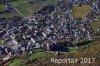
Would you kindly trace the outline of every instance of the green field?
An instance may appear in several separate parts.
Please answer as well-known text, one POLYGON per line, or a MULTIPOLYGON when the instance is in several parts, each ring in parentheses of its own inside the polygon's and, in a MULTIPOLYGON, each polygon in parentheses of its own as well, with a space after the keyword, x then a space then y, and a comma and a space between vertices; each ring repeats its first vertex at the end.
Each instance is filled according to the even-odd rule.
POLYGON ((91 24, 92 29, 94 30, 92 31, 98 32, 98 30, 96 29, 100 28, 100 22, 95 22, 91 24))
POLYGON ((20 66, 25 64, 25 63, 22 59, 16 58, 15 57, 12 61, 12 63, 7 66, 20 66))
MULTIPOLYGON (((78 47, 77 50, 75 49, 77 48, 69 47, 71 51, 72 53, 70 53, 66 52, 66 54, 56 55, 51 54, 42 52, 39 52, 42 50, 38 49, 35 49, 33 54, 25 59, 15 58, 10 62, 13 62, 8 65, 11 66, 35 66, 33 65, 38 66, 40 66, 38 65, 44 66, 48 64, 48 66, 56 66, 56 64, 51 64, 50 62, 50 58, 78 58, 79 59, 83 57, 84 58, 89 58, 87 57, 92 58, 96 58, 96 59, 94 63, 98 63, 99 61, 97 58, 100 58, 100 53, 99 55, 100 51, 100 48, 99 50, 100 45, 100 41, 98 42, 99 41, 95 41, 91 43, 88 44, 90 45, 86 45, 78 47), (26 61, 27 62, 30 60, 34 60, 32 59, 36 59, 36 61, 31 63, 31 64, 26 65, 26 61), (74 49, 78 52, 72 52, 74 50, 74 49)), ((65 66, 68 64, 63 64, 65 65, 57 65, 60 66, 65 66)))
POLYGON ((0 6, 0 11, 3 11, 7 9, 5 6, 1 5, 0 6))
POLYGON ((25 52, 19 56, 13 59, 9 65, 10 66, 24 66, 26 62, 27 64, 28 61, 32 61, 32 60, 41 58, 50 56, 50 54, 48 53, 41 52, 41 49, 34 49, 33 52, 34 53, 30 56, 29 57, 27 52, 25 52))
POLYGON ((17 8, 24 16, 28 16, 30 13, 29 12, 29 8, 32 6, 30 4, 26 4, 17 8))
MULTIPOLYGON (((38 0, 37 2, 36 0, 15 0, 15 1, 11 1, 11 2, 9 2, 9 4, 17 9, 16 11, 19 11, 19 12, 15 13, 12 14, 12 13, 8 13, 8 14, 0 14, 0 18, 11 18, 15 16, 22 16, 20 14, 21 13, 23 16, 29 16, 30 14, 33 14, 41 9, 45 6, 48 5, 48 4, 55 5, 57 3, 58 0, 46 0, 46 1, 38 0), (33 4, 30 4, 29 2, 33 2, 33 4), (19 12, 21 12, 19 13, 19 12)), ((4 10, 7 10, 7 8, 4 6, 3 5, 0 5, 0 11, 4 11, 4 10)))
MULTIPOLYGON (((89 45, 80 47, 77 51, 77 52, 72 53, 62 54, 58 56, 56 55, 57 56, 52 56, 45 58, 39 59, 30 65, 26 65, 29 66, 33 66, 31 65, 35 66, 33 65, 37 66, 41 65, 42 66, 47 66, 45 65, 52 66, 90 66, 88 65, 93 66, 95 66, 95 64, 98 66, 99 66, 100 59, 99 61, 100 57, 100 40, 99 42, 95 41, 97 42, 90 43, 89 45), (62 64, 64 63, 60 64, 58 64, 52 63, 51 65, 50 60, 52 58, 62 59, 61 58, 63 59, 68 58, 74 58, 79 59, 77 64, 73 63, 74 64, 66 64, 68 63, 62 64), (85 63, 87 64, 83 63, 84 64, 79 63, 81 60, 81 58, 95 58, 95 61, 92 63, 85 63)), ((92 61, 92 60, 91 59, 91 61, 92 61)))
MULTIPOLYGON (((48 58, 51 59, 49 57, 53 56, 52 57, 54 56, 55 58, 54 54, 47 53, 43 52, 40 52, 43 50, 39 49, 34 49, 33 52, 34 53, 29 56, 28 56, 27 52, 25 52, 18 57, 20 58, 14 58, 12 61, 9 65, 10 66, 20 66, 20 65, 24 66, 25 64, 26 63, 32 60, 35 60, 36 58, 36 60, 44 58, 48 58), (17 59, 17 60, 16 61, 16 59, 17 59), (24 60, 24 61, 23 62, 23 60, 24 60)), ((69 50, 69 52, 64 52, 66 53, 63 55, 68 54, 68 57, 70 55, 71 57, 72 55, 71 56, 70 53, 75 53, 75 55, 76 57, 76 53, 82 51, 80 50, 82 49, 83 51, 83 48, 90 47, 92 45, 90 44, 88 45, 81 46, 77 47, 79 46, 75 47, 67 47, 69 50)), ((44 61, 45 61, 45 60, 44 59, 44 61)), ((43 62, 43 61, 42 60, 42 62, 43 62)), ((28 65, 27 64, 27 66, 28 66, 28 65)))
POLYGON ((95 17, 100 21, 100 16, 95 17))
POLYGON ((0 46, 2 44, 2 40, 0 40, 0 46))
POLYGON ((71 12, 71 16, 74 16, 77 8, 78 7, 74 6, 71 12))
POLYGON ((20 16, 20 15, 16 13, 14 14, 8 13, 10 14, 0 14, 0 18, 11 18, 15 16, 20 16))
POLYGON ((57 0, 46 0, 46 2, 49 4, 54 5, 59 1, 57 0))
POLYGON ((86 17, 91 10, 89 6, 88 5, 84 5, 80 7, 75 6, 72 10, 72 11, 71 15, 77 18, 82 18, 86 17))
POLYGON ((44 1, 38 0, 38 2, 34 0, 16 0, 18 1, 14 1, 10 2, 11 5, 15 7, 21 12, 23 16, 30 16, 28 15, 32 14, 36 12, 48 4, 49 4, 53 5, 57 3, 58 0, 48 0, 44 1), (33 4, 29 4, 29 2, 30 2, 33 1, 33 4))
POLYGON ((35 0, 18 0, 14 1, 10 2, 10 4, 15 7, 17 7, 28 3, 35 0))
POLYGON ((43 58, 44 57, 48 57, 50 54, 42 52, 37 52, 39 53, 32 54, 29 58, 30 60, 35 59, 43 58))

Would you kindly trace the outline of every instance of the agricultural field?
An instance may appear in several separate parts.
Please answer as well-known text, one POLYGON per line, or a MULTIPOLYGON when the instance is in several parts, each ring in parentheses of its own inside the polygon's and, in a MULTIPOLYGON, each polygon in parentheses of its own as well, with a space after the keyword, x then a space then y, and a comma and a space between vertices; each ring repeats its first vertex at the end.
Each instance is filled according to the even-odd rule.
MULTIPOLYGON (((21 15, 26 16, 24 17, 31 15, 29 14, 33 14, 41 9, 45 6, 49 4, 54 5, 57 3, 57 0, 47 0, 43 1, 39 0, 38 1, 34 0, 17 0, 13 1, 9 2, 9 3, 13 8, 14 6, 13 10, 17 12, 14 13, 10 12, 12 13, 0 14, 0 18, 11 18, 15 16, 23 16, 21 15), (20 13, 19 14, 19 12, 20 12, 20 13)), ((1 5, 0 6, 0 11, 8 10, 7 9, 5 6, 1 5)))
POLYGON ((28 3, 32 1, 36 1, 34 0, 18 0, 10 2, 11 5, 15 7, 17 7, 28 3))
POLYGON ((57 3, 57 0, 48 0, 44 1, 38 0, 39 1, 31 0, 16 0, 18 1, 14 1, 10 2, 11 6, 12 6, 18 9, 20 13, 22 13, 23 16, 29 16, 29 15, 34 13, 41 9, 48 4, 49 4, 53 5, 57 3), (31 2, 33 3, 30 3, 31 2))
POLYGON ((22 14, 22 15, 27 16, 31 13, 29 13, 29 8, 32 6, 30 4, 26 4, 17 8, 22 14))
POLYGON ((15 16, 20 16, 20 14, 19 13, 18 14, 16 10, 13 9, 13 8, 12 9, 9 9, 9 10, 6 7, 2 5, 2 6, 0 6, 0 11, 2 12, 0 13, 0 18, 11 18, 15 16), (8 10, 8 11, 7 10, 8 10))

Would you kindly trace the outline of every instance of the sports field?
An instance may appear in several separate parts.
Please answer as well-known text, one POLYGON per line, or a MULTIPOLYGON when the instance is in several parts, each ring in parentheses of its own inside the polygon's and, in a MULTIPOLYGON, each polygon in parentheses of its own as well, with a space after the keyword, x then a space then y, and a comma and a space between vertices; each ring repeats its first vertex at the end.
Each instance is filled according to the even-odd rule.
POLYGON ((77 18, 82 18, 86 17, 86 14, 87 16, 90 11, 91 11, 90 6, 86 5, 84 5, 80 7, 75 6, 72 10, 72 11, 71 15, 77 18))

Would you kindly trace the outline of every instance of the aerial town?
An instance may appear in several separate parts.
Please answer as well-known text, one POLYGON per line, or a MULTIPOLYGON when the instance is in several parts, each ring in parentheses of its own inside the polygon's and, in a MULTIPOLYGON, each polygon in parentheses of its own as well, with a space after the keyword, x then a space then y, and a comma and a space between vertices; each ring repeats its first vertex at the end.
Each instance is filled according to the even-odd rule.
MULTIPOLYGON (((25 52, 28 51, 29 55, 34 54, 33 50, 40 48, 41 48, 42 51, 41 52, 47 53, 55 51, 62 52, 67 52, 66 46, 67 47, 76 47, 77 49, 78 44, 84 41, 92 41, 94 40, 92 37, 96 36, 98 32, 99 36, 100 34, 100 23, 98 23, 99 27, 96 28, 96 33, 91 26, 91 24, 96 22, 100 22, 99 16, 98 18, 96 17, 100 15, 100 0, 57 0, 57 2, 55 5, 49 4, 48 4, 33 14, 27 15, 29 16, 24 16, 18 9, 17 11, 17 7, 12 6, 9 2, 15 1, 17 0, 1 0, 0 4, 6 7, 6 10, 1 10, 0 13, 0 61, 2 62, 9 59, 13 57, 19 56, 25 52), (78 8, 84 6, 89 7, 89 12, 85 15, 87 16, 82 16, 82 14, 80 18, 78 18, 78 16, 73 16, 72 12, 74 7, 78 8), (16 11, 21 15, 19 16, 15 16, 12 18, 7 18, 1 17, 1 13, 2 14, 8 13, 13 11, 11 10, 16 11)), ((10 66, 8 65, 2 65, 5 66, 10 66)), ((43 0, 43 3, 45 1, 47 0, 43 0)), ((16 65, 11 65, 14 66, 16 65)), ((18 65, 21 66, 23 65, 18 65)), ((29 2, 31 3, 33 2, 29 2)))

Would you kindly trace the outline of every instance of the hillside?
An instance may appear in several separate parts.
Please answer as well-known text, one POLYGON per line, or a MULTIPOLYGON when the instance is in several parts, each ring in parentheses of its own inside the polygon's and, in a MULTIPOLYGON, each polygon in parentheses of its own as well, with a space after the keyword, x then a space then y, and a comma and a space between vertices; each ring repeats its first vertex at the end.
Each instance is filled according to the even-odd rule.
POLYGON ((88 44, 90 45, 78 46, 78 49, 77 47, 76 52, 74 48, 74 50, 75 52, 71 51, 69 52, 60 53, 59 55, 56 55, 55 51, 52 55, 52 53, 45 53, 41 52, 41 50, 40 49, 34 50, 34 51, 33 55, 29 56, 27 54, 23 54, 23 55, 13 59, 11 62, 12 63, 8 65, 11 66, 41 66, 39 65, 44 66, 64 66, 68 65, 69 66, 74 66, 72 65, 77 66, 78 65, 79 66, 83 66, 83 65, 87 66, 91 65, 92 66, 96 66, 94 65, 99 66, 100 65, 99 61, 100 63, 100 53, 99 55, 100 51, 100 48, 99 50, 100 46, 100 41, 94 41, 91 43, 88 44), (55 58, 59 59, 63 58, 61 59, 70 58, 74 58, 79 59, 77 64, 69 64, 71 63, 67 64, 68 63, 62 64, 64 63, 60 64, 51 63, 51 58, 55 58), (82 58, 95 58, 95 61, 92 63, 80 63, 81 59, 82 58))
POLYGON ((8 1, 1 5, 0 6, 0 29, 1 27, 0 34, 0 66, 100 66, 100 8, 99 1, 89 0, 44 0, 10 0, 12 1, 8 1), (58 60, 51 60, 52 58, 55 59, 60 59, 58 60), (64 63, 64 61, 68 62, 66 63, 64 63), (67 59, 69 60, 65 60, 66 59, 67 59))
MULTIPOLYGON (((83 65, 87 66, 91 65, 92 66, 99 66, 100 65, 99 61, 100 63, 100 53, 99 55, 100 51, 100 48, 99 50, 100 46, 100 42, 93 42, 93 43, 87 46, 81 47, 74 53, 60 54, 62 55, 55 56, 55 55, 47 57, 48 58, 43 58, 39 59, 33 63, 28 65, 29 66, 40 66, 38 65, 44 66, 48 65, 49 66, 67 66, 65 65, 70 66, 74 66, 72 65, 77 66, 83 66, 83 65), (51 58, 56 58, 60 59, 63 58, 63 59, 68 58, 80 58, 78 59, 83 58, 96 58, 94 62, 92 63, 88 63, 80 64, 82 63, 72 64, 65 64, 67 63, 63 64, 57 64, 51 63, 51 58)), ((79 62, 81 61, 80 59, 79 62)))

